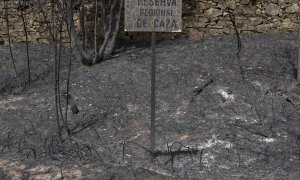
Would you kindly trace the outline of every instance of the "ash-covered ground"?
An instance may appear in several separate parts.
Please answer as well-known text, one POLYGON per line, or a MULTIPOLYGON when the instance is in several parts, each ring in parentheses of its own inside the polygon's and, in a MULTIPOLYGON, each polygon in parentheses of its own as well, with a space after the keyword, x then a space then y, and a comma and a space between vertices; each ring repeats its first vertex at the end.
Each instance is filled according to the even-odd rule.
POLYGON ((62 142, 58 141, 55 109, 54 80, 54 51, 51 45, 30 45, 32 83, 27 85, 26 44, 13 44, 13 52, 22 87, 20 90, 12 65, 8 47, 0 45, 0 151, 0 179, 96 179, 279 179, 300 179, 300 85, 295 79, 295 70, 297 58, 297 34, 290 33, 278 35, 242 35, 242 49, 239 62, 235 54, 237 45, 235 36, 222 36, 210 37, 194 42, 183 39, 159 42, 157 46, 157 74, 156 149, 161 152, 155 159, 155 163, 150 163, 150 72, 151 48, 148 43, 143 43, 120 46, 113 58, 91 67, 81 65, 79 56, 67 49, 63 49, 60 75, 61 79, 62 111, 66 111, 63 95, 66 91, 66 83, 68 71, 68 62, 71 57, 70 106, 74 105, 78 107, 79 113, 75 114, 68 110, 68 125, 73 133, 62 142))

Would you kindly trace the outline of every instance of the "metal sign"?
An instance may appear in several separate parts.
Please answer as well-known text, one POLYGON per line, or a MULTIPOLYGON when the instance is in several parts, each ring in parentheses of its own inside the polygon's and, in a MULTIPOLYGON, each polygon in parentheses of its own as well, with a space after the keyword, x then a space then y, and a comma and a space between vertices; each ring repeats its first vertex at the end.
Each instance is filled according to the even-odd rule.
POLYGON ((139 31, 160 32, 181 32, 182 26, 182 0, 125 0, 125 31, 139 31))

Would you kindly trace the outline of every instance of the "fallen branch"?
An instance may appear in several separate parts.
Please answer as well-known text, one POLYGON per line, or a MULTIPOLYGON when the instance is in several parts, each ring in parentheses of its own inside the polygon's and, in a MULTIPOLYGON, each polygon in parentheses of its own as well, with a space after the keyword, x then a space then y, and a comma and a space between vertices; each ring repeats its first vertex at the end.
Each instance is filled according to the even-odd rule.
POLYGON ((237 127, 239 127, 245 130, 250 133, 261 136, 265 138, 268 138, 270 136, 263 134, 263 133, 252 130, 251 131, 248 127, 240 125, 237 125, 237 127))
MULTIPOLYGON (((102 119, 91 116, 91 120, 85 120, 78 122, 71 130, 70 128, 70 132, 72 135, 77 134, 82 131, 92 126, 97 123, 97 122, 101 120, 102 119)), ((102 116, 102 118, 105 118, 107 115, 105 112, 102 116)))
POLYGON ((214 79, 213 76, 209 76, 209 78, 204 81, 202 85, 198 86, 197 85, 193 91, 192 90, 193 94, 193 95, 190 101, 191 102, 193 102, 196 96, 200 94, 204 89, 205 88, 212 83, 213 83, 214 79))

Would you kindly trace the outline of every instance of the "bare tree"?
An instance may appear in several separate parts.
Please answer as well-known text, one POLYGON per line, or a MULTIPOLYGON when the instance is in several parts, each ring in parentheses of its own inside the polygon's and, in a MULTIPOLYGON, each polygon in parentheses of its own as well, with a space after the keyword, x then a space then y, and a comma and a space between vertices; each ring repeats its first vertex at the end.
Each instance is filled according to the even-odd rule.
POLYGON ((22 1, 22 3, 21 0, 20 0, 18 1, 19 5, 20 15, 22 20, 24 32, 26 44, 26 50, 27 64, 28 80, 29 85, 31 82, 31 77, 30 66, 29 49, 28 34, 26 20, 26 13, 27 5, 27 1, 22 1))
POLYGON ((16 76, 20 89, 22 88, 18 72, 16 66, 13 54, 11 45, 10 28, 9 19, 8 8, 7 1, 3 1, 4 3, 4 14, 6 23, 6 27, 8 42, 10 54, 11 59, 14 71, 15 71, 16 76))
MULTIPOLYGON (((82 63, 85 65, 93 65, 102 61, 106 56, 110 56, 114 49, 116 41, 117 36, 119 32, 121 19, 121 15, 123 8, 124 0, 95 0, 95 19, 94 26, 95 24, 94 31, 94 52, 91 54, 88 53, 85 48, 84 37, 82 41, 77 34, 74 24, 73 18, 74 12, 73 8, 74 4, 72 0, 59 0, 60 7, 60 11, 66 22, 68 26, 69 32, 71 38, 72 46, 77 48, 78 51, 82 58, 82 63), (100 23, 102 26, 102 30, 104 39, 102 43, 98 45, 97 38, 97 27, 100 23), (98 1, 101 9, 101 16, 100 21, 102 22, 98 22, 98 1)), ((84 29, 84 12, 85 14, 84 8, 80 8, 82 9, 80 17, 81 19, 81 29, 84 29)), ((82 0, 81 3, 85 3, 82 0)))
MULTIPOLYGON (((121 20, 121 13, 123 9, 123 0, 117 0, 103 1, 94 0, 95 5, 94 18, 94 33, 93 37, 94 41, 94 50, 92 54, 88 54, 85 43, 85 26, 86 10, 84 6, 84 0, 80 0, 80 18, 81 38, 76 31, 73 19, 75 6, 74 1, 70 0, 50 0, 51 7, 50 12, 50 16, 45 12, 46 2, 42 0, 37 1, 50 37, 50 41, 53 46, 54 52, 54 71, 55 76, 54 81, 55 107, 55 111, 58 130, 58 135, 62 141, 65 133, 70 136, 72 133, 69 127, 67 114, 69 103, 68 98, 67 98, 64 115, 62 110, 63 106, 61 102, 61 87, 60 76, 61 62, 62 42, 63 38, 62 34, 63 30, 63 26, 67 25, 67 32, 70 39, 70 47, 76 47, 82 58, 82 63, 85 65, 92 65, 98 63, 105 58, 105 55, 110 55, 114 48, 121 20), (104 41, 99 46, 97 38, 97 31, 100 28, 104 34, 104 41), (101 17, 99 22, 98 18, 98 8, 102 8, 100 10, 101 17), (98 28, 100 24, 103 27, 98 28)), ((69 86, 70 79, 71 57, 69 58, 69 69, 66 86, 67 88, 66 96, 68 97, 70 87, 69 86)))
MULTIPOLYGON (((58 2, 54 0, 51 0, 51 5, 50 16, 46 16, 46 14, 43 8, 45 6, 45 2, 41 0, 38 0, 39 8, 42 14, 47 28, 50 35, 50 41, 53 46, 54 56, 54 86, 55 108, 55 113, 59 139, 62 141, 64 133, 65 131, 69 137, 70 133, 70 129, 68 125, 67 119, 68 103, 68 99, 65 107, 65 115, 63 115, 63 106, 61 100, 61 78, 60 74, 61 66, 61 60, 63 44, 62 42, 63 38, 64 38, 62 34, 65 23, 64 19, 60 15, 60 11, 58 11, 58 2)), ((70 68, 71 62, 69 62, 69 71, 67 79, 67 95, 69 91, 70 73, 70 68)))

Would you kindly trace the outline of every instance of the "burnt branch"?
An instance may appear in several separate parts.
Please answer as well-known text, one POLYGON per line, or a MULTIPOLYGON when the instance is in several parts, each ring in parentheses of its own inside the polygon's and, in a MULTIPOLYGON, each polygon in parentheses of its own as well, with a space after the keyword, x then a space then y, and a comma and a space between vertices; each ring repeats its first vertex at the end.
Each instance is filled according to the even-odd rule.
POLYGON ((198 86, 197 85, 193 91, 192 90, 193 94, 193 95, 190 101, 191 102, 193 102, 196 97, 197 96, 207 87, 212 83, 213 83, 214 79, 213 76, 208 77, 205 81, 204 81, 202 85, 198 86))
POLYGON ((235 31, 237 40, 237 50, 236 52, 237 56, 238 56, 241 50, 241 40, 239 30, 238 30, 235 16, 234 12, 230 9, 228 7, 228 13, 230 18, 230 22, 231 21, 235 31))

